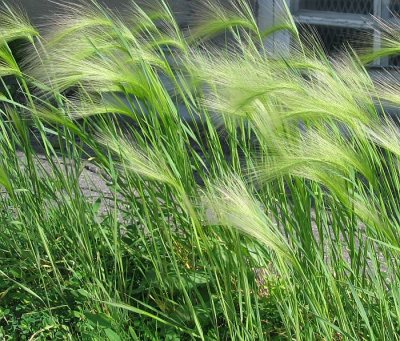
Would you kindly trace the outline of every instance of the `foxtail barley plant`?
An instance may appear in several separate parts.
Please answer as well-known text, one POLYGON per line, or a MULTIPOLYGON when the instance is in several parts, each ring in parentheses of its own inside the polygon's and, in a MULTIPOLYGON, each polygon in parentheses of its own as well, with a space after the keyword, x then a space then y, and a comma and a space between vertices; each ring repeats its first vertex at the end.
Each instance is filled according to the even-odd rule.
POLYGON ((400 248, 400 129, 388 112, 400 106, 400 85, 393 74, 372 78, 367 65, 377 58, 391 57, 400 51, 400 27, 379 22, 383 44, 379 52, 346 50, 334 56, 327 56, 315 35, 301 36, 286 7, 277 26, 259 30, 252 5, 244 0, 234 0, 228 5, 209 0, 195 8, 198 15, 192 28, 182 27, 168 2, 160 1, 144 3, 132 2, 122 16, 93 1, 61 4, 60 14, 38 31, 20 9, 4 2, 0 14, 0 338, 7 340, 63 339, 68 340, 248 340, 281 339, 310 340, 399 340, 400 331, 400 276, 398 259, 400 248), (268 38, 282 29, 291 34, 291 52, 286 55, 269 51, 268 38))

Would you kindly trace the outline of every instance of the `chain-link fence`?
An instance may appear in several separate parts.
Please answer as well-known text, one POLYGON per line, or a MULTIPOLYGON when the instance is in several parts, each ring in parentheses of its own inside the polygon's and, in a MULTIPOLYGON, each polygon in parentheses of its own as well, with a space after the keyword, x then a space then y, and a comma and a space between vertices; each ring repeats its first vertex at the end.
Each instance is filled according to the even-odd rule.
POLYGON ((400 0, 392 0, 390 3, 389 8, 391 15, 398 16, 400 15, 400 0))
POLYGON ((373 12, 373 0, 300 0, 300 8, 303 9, 323 11, 331 11, 345 13, 349 13, 368 14, 373 12))
POLYGON ((345 27, 340 27, 320 25, 301 25, 299 28, 300 36, 307 38, 311 34, 317 38, 328 55, 333 55, 338 53, 351 46, 352 49, 358 50, 370 48, 373 42, 373 37, 372 30, 364 29, 357 29, 345 27))
MULTIPOLYGON (((369 49, 373 49, 374 33, 368 26, 361 28, 354 26, 343 27, 343 22, 339 26, 329 22, 325 25, 305 25, 300 23, 299 28, 300 32, 305 36, 311 32, 318 38, 325 50, 329 55, 333 55, 346 48, 350 47, 356 50, 369 49)), ((311 10, 319 12, 318 16, 321 17, 321 13, 328 12, 337 12, 337 18, 340 19, 340 13, 354 14, 353 18, 357 18, 357 16, 371 16, 371 22, 373 15, 377 17, 380 16, 384 20, 392 18, 394 16, 400 18, 400 0, 392 0, 388 2, 381 0, 299 0, 299 10, 311 10)), ((400 66, 400 56, 394 56, 379 63, 383 66, 400 66)), ((375 32, 375 36, 379 39, 379 35, 375 32)))

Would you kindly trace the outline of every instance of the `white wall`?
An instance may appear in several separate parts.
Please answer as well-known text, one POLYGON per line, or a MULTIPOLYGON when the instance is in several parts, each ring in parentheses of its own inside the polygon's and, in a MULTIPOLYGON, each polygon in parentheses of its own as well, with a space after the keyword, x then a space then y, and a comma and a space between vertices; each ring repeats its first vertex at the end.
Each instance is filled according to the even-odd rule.
MULTIPOLYGON (((261 30, 265 30, 279 24, 281 16, 285 16, 285 4, 289 9, 294 9, 298 2, 297 0, 258 0, 258 19, 259 25, 261 30)), ((267 50, 272 54, 286 55, 289 54, 291 37, 289 32, 284 31, 280 32, 276 32, 265 41, 265 46, 267 50)))

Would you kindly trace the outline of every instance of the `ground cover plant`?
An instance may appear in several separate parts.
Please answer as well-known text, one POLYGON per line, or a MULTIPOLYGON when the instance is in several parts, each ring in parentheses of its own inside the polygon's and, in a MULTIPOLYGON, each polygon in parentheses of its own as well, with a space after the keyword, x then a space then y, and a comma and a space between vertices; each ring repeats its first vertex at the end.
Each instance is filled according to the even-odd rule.
POLYGON ((400 332, 399 231, 400 221, 400 130, 385 112, 400 105, 400 84, 389 74, 373 80, 364 66, 374 59, 398 53, 400 46, 400 29, 381 24, 383 46, 379 53, 347 51, 332 58, 327 56, 315 36, 300 37, 289 14, 283 16, 278 26, 259 30, 251 5, 239 0, 227 7, 210 0, 198 9, 198 21, 189 29, 180 27, 168 5, 162 1, 140 4, 133 2, 122 17, 93 2, 62 5, 62 13, 41 34, 20 11, 3 3, 0 21, 0 191, 0 338, 6 340, 264 340, 397 340, 400 332), (293 38, 291 55, 272 54, 264 40, 279 30, 287 30, 293 38), (107 187, 92 197, 82 189, 82 176, 88 168, 107 187))

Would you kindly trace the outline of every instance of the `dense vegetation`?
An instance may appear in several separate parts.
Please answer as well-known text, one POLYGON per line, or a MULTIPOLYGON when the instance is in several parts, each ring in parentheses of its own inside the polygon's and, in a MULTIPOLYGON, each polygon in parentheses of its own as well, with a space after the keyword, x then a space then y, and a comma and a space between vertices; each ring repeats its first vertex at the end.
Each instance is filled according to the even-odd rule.
POLYGON ((193 28, 181 29, 165 2, 142 6, 133 4, 122 18, 95 4, 68 5, 42 35, 20 13, 4 4, 0 17, 0 191, 0 339, 5 340, 130 340, 251 340, 274 339, 318 340, 394 340, 400 338, 400 169, 400 131, 384 110, 400 106, 400 84, 389 75, 372 80, 364 65, 374 59, 400 52, 400 36, 396 27, 382 26, 384 44, 379 52, 359 56, 352 50, 330 59, 312 36, 301 38, 289 15, 283 17, 280 25, 260 32, 250 6, 239 0, 228 8, 207 1, 193 28), (293 44, 291 55, 272 54, 262 40, 280 30, 291 32, 293 44), (93 167, 108 187, 93 199, 82 190, 81 175, 88 166, 93 167))

